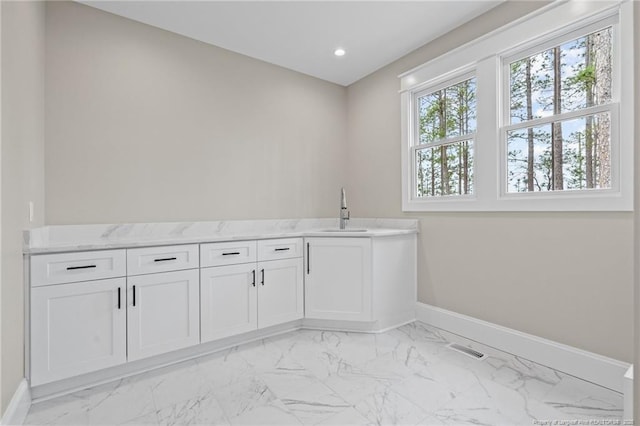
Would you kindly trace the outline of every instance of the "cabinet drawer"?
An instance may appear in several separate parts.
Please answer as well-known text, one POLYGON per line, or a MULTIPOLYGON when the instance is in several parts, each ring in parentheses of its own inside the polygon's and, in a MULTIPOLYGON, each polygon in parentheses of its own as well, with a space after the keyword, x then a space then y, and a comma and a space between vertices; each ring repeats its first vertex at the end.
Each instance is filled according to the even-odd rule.
POLYGON ((212 243, 200 245, 200 267, 206 267, 228 265, 256 262, 256 241, 240 241, 236 242, 212 243))
POLYGON ((190 245, 181 245, 152 247, 127 250, 127 275, 137 275, 178 270, 193 269, 199 267, 199 255, 197 243, 190 245))
POLYGON ((302 257, 303 249, 303 238, 289 238, 287 239, 280 239, 260 240, 257 242, 258 258, 259 261, 272 260, 302 257))
POLYGON ((41 255, 35 255, 31 257, 31 283, 32 287, 74 282, 120 277, 126 276, 126 259, 125 250, 107 250, 103 251, 79 252, 41 255))

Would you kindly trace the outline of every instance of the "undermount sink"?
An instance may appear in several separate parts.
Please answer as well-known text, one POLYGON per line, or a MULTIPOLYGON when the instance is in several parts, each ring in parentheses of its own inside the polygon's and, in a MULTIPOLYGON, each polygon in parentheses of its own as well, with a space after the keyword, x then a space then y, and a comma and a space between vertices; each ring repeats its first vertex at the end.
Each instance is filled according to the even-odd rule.
POLYGON ((365 229, 361 229, 351 228, 341 229, 335 228, 337 229, 326 229, 318 231, 320 232, 366 232, 369 230, 365 229))

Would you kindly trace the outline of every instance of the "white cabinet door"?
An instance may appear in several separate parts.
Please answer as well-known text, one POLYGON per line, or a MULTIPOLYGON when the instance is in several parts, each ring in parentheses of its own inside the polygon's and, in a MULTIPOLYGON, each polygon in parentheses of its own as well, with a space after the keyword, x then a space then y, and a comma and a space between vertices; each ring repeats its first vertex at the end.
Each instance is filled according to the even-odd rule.
POLYGON ((201 269, 201 322, 202 342, 205 342, 257 329, 257 272, 255 263, 215 267, 201 269))
POLYGON ((127 278, 128 295, 128 361, 135 360, 194 345, 199 343, 199 282, 198 269, 136 276, 127 278))
POLYGON ((304 239, 307 245, 307 267, 305 279, 305 318, 343 320, 366 321, 372 320, 372 247, 370 238, 317 237, 304 239))
POLYGON ((34 386, 120 364, 126 362, 126 278, 101 280, 37 287, 32 289, 31 298, 31 385, 34 386))
POLYGON ((302 258, 292 258, 294 259, 277 260, 258 263, 260 279, 258 289, 258 327, 262 328, 303 318, 304 314, 304 304, 303 263, 302 258))

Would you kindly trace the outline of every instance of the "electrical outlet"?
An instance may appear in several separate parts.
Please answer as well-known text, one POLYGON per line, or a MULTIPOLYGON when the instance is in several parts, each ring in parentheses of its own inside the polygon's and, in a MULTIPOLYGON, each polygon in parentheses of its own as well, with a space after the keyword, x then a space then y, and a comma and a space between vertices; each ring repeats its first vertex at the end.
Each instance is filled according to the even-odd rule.
POLYGON ((34 220, 34 203, 35 202, 31 201, 29 203, 29 221, 31 224, 34 220))

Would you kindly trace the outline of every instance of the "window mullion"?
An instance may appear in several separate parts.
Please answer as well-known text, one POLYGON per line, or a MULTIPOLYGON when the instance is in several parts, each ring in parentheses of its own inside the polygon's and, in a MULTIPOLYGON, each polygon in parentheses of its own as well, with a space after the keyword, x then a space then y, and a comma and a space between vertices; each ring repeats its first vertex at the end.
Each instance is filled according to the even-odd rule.
POLYGON ((526 121, 504 126, 502 131, 510 131, 539 126, 572 119, 582 117, 593 115, 604 112, 609 112, 616 103, 609 103, 607 104, 594 106, 578 110, 536 119, 526 121))
POLYGON ((432 148, 441 146, 445 145, 449 145, 458 142, 464 141, 471 140, 475 138, 475 132, 469 133, 464 135, 442 139, 421 144, 416 145, 416 148, 420 149, 427 148, 432 148))

